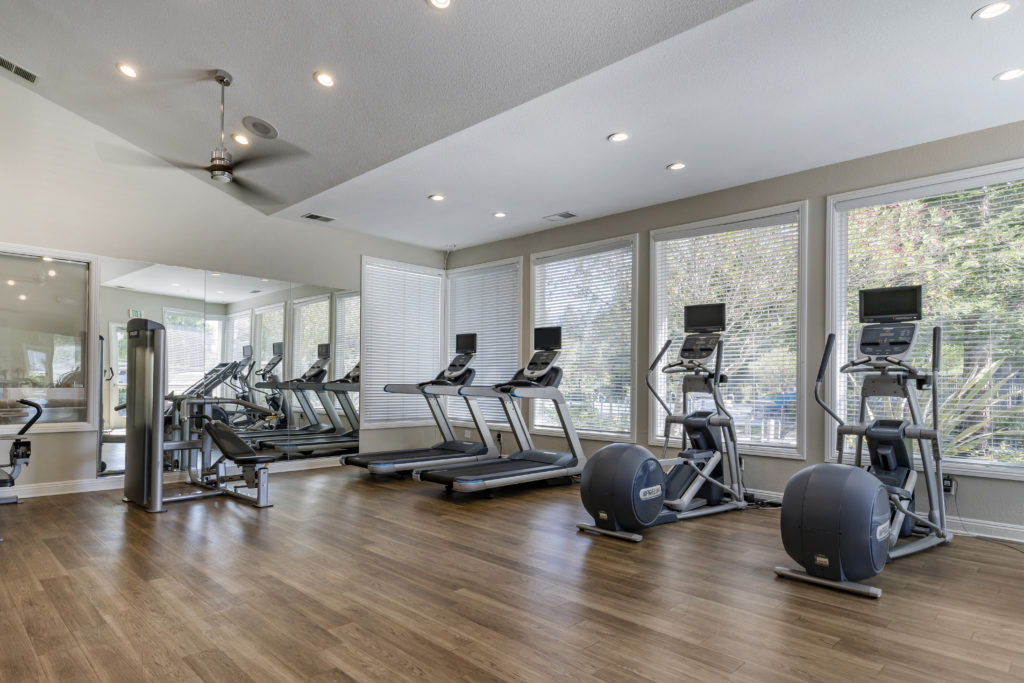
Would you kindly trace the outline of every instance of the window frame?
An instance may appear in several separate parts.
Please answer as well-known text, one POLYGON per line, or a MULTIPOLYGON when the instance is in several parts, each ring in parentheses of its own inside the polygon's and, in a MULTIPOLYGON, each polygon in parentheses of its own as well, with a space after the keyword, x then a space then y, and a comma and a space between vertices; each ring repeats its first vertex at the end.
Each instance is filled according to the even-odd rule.
MULTIPOLYGON (((846 225, 841 214, 853 209, 904 200, 928 197, 954 191, 1011 181, 1024 181, 1024 158, 1009 161, 968 168, 831 195, 826 198, 826 328, 830 332, 839 329, 839 315, 845 315, 845 284, 841 288, 837 280, 840 269, 839 248, 842 242, 839 230, 846 225)), ((1024 465, 986 461, 972 462, 968 459, 951 457, 942 459, 943 473, 984 478, 1024 481, 1024 465)), ((835 451, 837 429, 834 421, 823 413, 821 419, 825 420, 824 458, 826 462, 837 462, 835 451)), ((837 388, 833 372, 829 372, 823 384, 823 398, 831 405, 835 405, 837 388)), ((915 467, 920 470, 920 465, 915 458, 915 467)))
MULTIPOLYGON (((648 358, 643 366, 644 373, 659 351, 664 341, 657 339, 657 302, 656 297, 658 277, 656 252, 658 243, 680 238, 697 237, 728 232, 725 228, 745 222, 760 222, 773 217, 797 213, 797 343, 796 360, 797 408, 796 443, 794 447, 784 447, 738 444, 740 454, 788 460, 806 460, 808 411, 807 390, 807 338, 808 298, 807 294, 809 201, 803 200, 654 230, 650 234, 648 358)), ((655 399, 644 384, 648 406, 648 436, 647 445, 661 447, 666 440, 657 435, 660 425, 655 424, 655 399)), ((753 225, 748 228, 737 228, 737 230, 752 229, 753 225)))
MULTIPOLYGON (((87 337, 82 354, 88 361, 88 371, 85 382, 86 410, 86 420, 73 422, 42 422, 35 424, 27 435, 51 433, 71 433, 95 431, 99 429, 98 407, 102 382, 95 381, 103 362, 99 355, 99 320, 100 314, 99 297, 102 278, 99 256, 69 251, 4 242, 0 242, 0 252, 26 257, 62 259, 84 263, 87 267, 86 318, 87 337)), ((15 435, 24 424, 0 425, 0 437, 15 435)))
MULTIPOLYGON (((610 443, 623 442, 637 443, 637 420, 638 406, 636 394, 638 376, 637 365, 639 337, 638 332, 639 274, 639 232, 609 238, 530 254, 529 280, 526 284, 530 293, 530 326, 523 331, 525 343, 521 346, 521 366, 525 366, 529 359, 527 352, 532 353, 533 331, 536 327, 537 303, 535 295, 536 269, 539 261, 561 256, 585 256, 611 250, 628 244, 632 252, 631 272, 632 302, 630 327, 631 343, 630 384, 632 389, 629 408, 630 428, 628 433, 615 434, 582 429, 573 423, 580 439, 610 443)), ((525 411, 530 434, 557 436, 566 436, 561 429, 535 425, 533 406, 528 404, 525 411)))

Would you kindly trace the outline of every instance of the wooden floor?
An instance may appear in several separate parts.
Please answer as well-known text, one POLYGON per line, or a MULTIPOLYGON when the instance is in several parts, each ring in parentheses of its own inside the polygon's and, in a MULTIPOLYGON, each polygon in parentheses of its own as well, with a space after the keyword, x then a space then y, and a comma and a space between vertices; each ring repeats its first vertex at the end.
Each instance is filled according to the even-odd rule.
POLYGON ((874 582, 886 591, 878 602, 775 578, 772 567, 789 562, 779 546, 777 510, 735 512, 652 529, 640 545, 579 534, 573 525, 586 520, 576 486, 519 490, 495 498, 444 498, 441 487, 388 479, 371 480, 362 470, 327 469, 272 475, 271 494, 275 507, 259 511, 227 498, 179 504, 160 516, 127 508, 113 491, 32 499, 0 509, 0 680, 234 681, 369 680, 775 681, 780 680, 1019 681, 1024 679, 1024 556, 1014 548, 960 536, 949 546, 899 561, 874 582))

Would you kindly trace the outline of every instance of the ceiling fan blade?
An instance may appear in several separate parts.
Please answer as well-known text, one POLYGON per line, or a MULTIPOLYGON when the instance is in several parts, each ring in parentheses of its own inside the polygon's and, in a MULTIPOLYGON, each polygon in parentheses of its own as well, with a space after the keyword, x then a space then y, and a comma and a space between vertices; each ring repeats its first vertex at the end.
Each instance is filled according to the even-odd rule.
POLYGON ((233 194, 242 201, 260 204, 276 204, 283 203, 281 199, 263 188, 255 184, 248 181, 242 180, 235 176, 231 183, 227 183, 227 190, 233 194))
POLYGON ((125 166, 156 168, 165 168, 167 163, 176 167, 188 170, 206 170, 205 166, 180 160, 155 156, 146 152, 105 142, 98 141, 95 146, 97 155, 103 162, 125 166))
POLYGON ((248 153, 245 157, 235 160, 233 164, 233 169, 246 168, 255 168, 280 163, 286 161, 308 156, 308 152, 292 144, 280 140, 266 143, 267 149, 248 153))

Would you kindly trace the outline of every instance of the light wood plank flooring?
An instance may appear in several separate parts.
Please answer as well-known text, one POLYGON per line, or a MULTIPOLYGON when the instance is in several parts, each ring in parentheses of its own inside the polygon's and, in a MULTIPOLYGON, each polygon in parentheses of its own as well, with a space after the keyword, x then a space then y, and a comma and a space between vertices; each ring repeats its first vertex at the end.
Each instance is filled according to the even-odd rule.
POLYGON ((573 524, 587 520, 575 486, 507 491, 494 498, 445 498, 441 487, 391 479, 370 479, 363 470, 331 469, 272 475, 273 508, 259 511, 227 498, 180 504, 157 516, 123 506, 116 491, 34 499, 0 512, 0 680, 231 681, 365 680, 782 681, 812 680, 991 681, 1024 679, 1024 556, 1013 548, 960 536, 950 546, 899 561, 874 582, 886 591, 879 602, 775 578, 772 567, 789 562, 778 541, 776 510, 735 512, 652 529, 640 545, 579 534, 573 524))

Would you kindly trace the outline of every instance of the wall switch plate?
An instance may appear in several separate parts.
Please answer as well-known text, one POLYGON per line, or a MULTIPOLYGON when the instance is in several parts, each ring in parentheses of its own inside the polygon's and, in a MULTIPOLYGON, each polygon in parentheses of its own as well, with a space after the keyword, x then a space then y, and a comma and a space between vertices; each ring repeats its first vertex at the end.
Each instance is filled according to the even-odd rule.
POLYGON ((956 479, 951 475, 945 474, 942 479, 942 485, 944 493, 948 495, 956 495, 957 485, 956 479))

